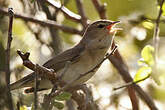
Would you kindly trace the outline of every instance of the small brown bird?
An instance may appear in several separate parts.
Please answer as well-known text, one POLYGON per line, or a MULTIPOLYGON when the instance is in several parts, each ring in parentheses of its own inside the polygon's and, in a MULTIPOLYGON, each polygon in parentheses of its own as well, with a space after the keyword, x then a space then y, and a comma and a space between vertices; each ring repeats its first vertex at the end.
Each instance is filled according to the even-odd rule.
MULTIPOLYGON (((113 35, 114 35, 114 25, 120 22, 118 21, 102 20, 98 20, 89 25, 84 33, 82 40, 75 46, 74 47, 63 52, 59 54, 45 63, 43 66, 52 69, 54 69, 57 74, 57 75, 61 76, 62 74, 62 79, 65 83, 69 83, 70 81, 74 81, 71 85, 72 86, 80 85, 87 81, 88 80, 94 75, 96 71, 94 71, 82 77, 78 80, 75 81, 74 80, 82 74, 85 73, 93 68, 99 63, 100 63, 103 58, 110 47, 113 35), (65 66, 68 61, 70 61, 68 67, 64 73, 65 66)), ((25 87, 32 87, 29 89, 25 90, 25 92, 33 92, 34 88, 34 79, 35 75, 34 72, 30 74, 10 85, 10 89, 12 90, 25 87)), ((42 78, 39 82, 39 90, 43 90, 50 89, 53 87, 52 83, 48 80, 42 78)))

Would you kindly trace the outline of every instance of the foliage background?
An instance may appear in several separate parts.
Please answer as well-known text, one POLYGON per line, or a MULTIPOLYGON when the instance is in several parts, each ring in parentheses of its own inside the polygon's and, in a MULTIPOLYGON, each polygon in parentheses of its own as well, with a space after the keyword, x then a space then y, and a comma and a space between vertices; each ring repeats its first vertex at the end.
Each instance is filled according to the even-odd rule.
MULTIPOLYGON (((159 7, 158 8, 157 0, 100 0, 101 2, 106 4, 108 19, 113 20, 121 20, 122 23, 118 26, 124 29, 116 34, 115 40, 119 46, 119 50, 126 63, 127 63, 130 70, 131 76, 133 77, 140 67, 137 62, 141 57, 141 51, 144 46, 148 44, 154 45, 153 44, 154 20, 157 16, 159 7)), ((14 19, 13 30, 13 38, 11 50, 11 82, 13 82, 30 73, 31 71, 22 66, 21 60, 16 53, 16 50, 19 49, 24 51, 28 51, 31 53, 30 58, 35 63, 42 64, 57 53, 56 51, 56 47, 52 47, 52 38, 48 27, 35 24, 31 22, 26 22, 21 19, 14 19), (36 34, 44 43, 42 43, 36 38, 36 34)), ((125 83, 123 81, 109 61, 105 61, 97 73, 93 78, 88 81, 88 84, 92 86, 93 94, 94 98, 104 110, 108 110, 117 109, 121 110, 126 109, 131 109, 131 103, 127 94, 126 89, 116 90, 118 91, 113 91, 113 87, 117 87, 125 83)), ((165 57, 164 53, 165 49, 165 27, 164 23, 165 19, 163 15, 160 24, 160 37, 159 42, 158 65, 158 72, 154 73, 160 82, 162 84, 158 85, 150 78, 144 81, 139 84, 149 95, 151 95, 157 106, 161 110, 165 109, 164 102, 165 104, 165 68, 164 70, 165 62, 165 57)), ((8 8, 9 7, 13 7, 14 11, 21 14, 27 14, 43 20, 47 20, 45 13, 36 8, 36 4, 29 1, 21 0, 0 0, 0 7, 8 8)), ((0 12, 0 80, 0 93, 4 92, 4 83, 5 54, 4 54, 6 46, 7 39, 8 21, 8 17, 3 15, 0 12)), ((80 36, 67 33, 59 31, 59 35, 62 43, 62 50, 65 50, 69 48, 78 43, 81 38, 80 36)), ((22 106, 28 107, 32 105, 33 99, 33 95, 27 95, 22 93, 23 90, 18 90, 11 92, 15 103, 20 99, 22 106)), ((92 21, 99 19, 99 17, 91 1, 89 0, 83 0, 84 7, 88 18, 92 21)), ((63 24, 80 29, 81 29, 81 25, 78 24, 65 18, 63 14, 59 13, 57 17, 57 23, 63 24)), ((77 9, 76 5, 75 0, 63 0, 66 2, 65 6, 73 12, 77 13, 77 9)), ((148 110, 148 107, 144 103, 144 102, 140 100, 140 109, 148 110)), ((4 102, 0 99, 0 108, 4 109, 4 102)), ((0 98, 3 99, 5 96, 0 95, 0 98)), ((42 98, 42 93, 40 93, 40 98, 42 98)), ((52 7, 48 7, 52 10, 53 11, 52 7)))

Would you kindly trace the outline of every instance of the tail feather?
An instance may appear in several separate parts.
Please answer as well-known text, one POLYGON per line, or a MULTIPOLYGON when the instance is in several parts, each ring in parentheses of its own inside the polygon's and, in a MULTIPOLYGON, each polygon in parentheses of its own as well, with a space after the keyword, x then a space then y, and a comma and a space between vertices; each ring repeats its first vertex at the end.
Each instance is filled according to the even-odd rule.
MULTIPOLYGON (((28 94, 29 93, 33 93, 35 89, 33 88, 35 87, 31 87, 31 88, 24 89, 26 90, 24 92, 28 94)), ((49 88, 40 88, 42 89, 37 89, 37 91, 49 90, 47 89, 49 88)))
POLYGON ((10 85, 10 90, 13 90, 25 87, 28 87, 33 86, 34 77, 34 73, 30 74, 19 80, 11 84, 10 85))

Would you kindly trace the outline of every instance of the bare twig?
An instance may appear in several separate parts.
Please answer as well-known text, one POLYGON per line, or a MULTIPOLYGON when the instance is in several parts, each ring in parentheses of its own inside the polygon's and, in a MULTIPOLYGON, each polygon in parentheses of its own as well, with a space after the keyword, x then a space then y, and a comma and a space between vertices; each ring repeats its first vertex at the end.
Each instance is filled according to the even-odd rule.
POLYGON ((12 8, 9 8, 8 10, 9 20, 9 24, 8 35, 8 39, 6 53, 6 65, 5 63, 6 67, 6 80, 7 90, 7 94, 8 106, 10 110, 13 110, 13 107, 12 98, 9 85, 10 83, 10 50, 12 39, 12 31, 13 19, 14 13, 12 8))
POLYGON ((105 5, 101 5, 99 1, 97 0, 92 0, 93 3, 95 7, 98 12, 99 15, 101 19, 106 19, 107 18, 106 15, 105 5))
MULTIPOLYGON (((57 54, 61 52, 62 50, 62 46, 61 39, 59 35, 59 29, 55 29, 54 27, 49 27, 49 29, 51 36, 52 40, 50 44, 52 47, 54 51, 53 53, 56 55, 57 54)), ((43 10, 47 16, 48 19, 50 20, 57 21, 57 15, 60 10, 56 10, 52 15, 50 9, 44 4, 46 4, 44 0, 37 0, 39 1, 41 5, 43 10)))
POLYGON ((38 97, 37 93, 38 89, 38 83, 39 85, 38 81, 38 77, 39 71, 40 66, 37 64, 35 66, 35 81, 34 85, 35 83, 34 88, 35 86, 34 91, 34 110, 37 110, 38 106, 38 97))
POLYGON ((114 54, 117 49, 117 45, 115 45, 111 52, 106 54, 105 58, 93 68, 87 72, 83 74, 80 75, 80 78, 77 79, 77 80, 81 78, 81 77, 85 76, 90 73, 94 71, 98 68, 99 68, 102 63, 107 59, 114 54))
MULTIPOLYGON (((39 66, 38 64, 37 68, 39 75, 45 78, 46 79, 47 79, 53 82, 53 83, 57 80, 56 77, 57 79, 56 74, 54 71, 54 70, 46 68, 42 66, 39 66)), ((23 65, 30 69, 34 71, 36 71, 35 68, 36 67, 35 64, 32 63, 29 59, 29 57, 30 53, 26 52, 25 54, 18 50, 17 51, 17 52, 23 61, 23 65)))
POLYGON ((82 0, 76 0, 77 7, 78 11, 81 16, 81 22, 84 28, 88 27, 87 26, 87 18, 85 14, 84 8, 83 7, 82 0))
POLYGON ((160 4, 160 8, 158 16, 155 22, 155 26, 153 38, 154 52, 154 64, 155 62, 154 67, 154 72, 157 73, 157 61, 158 53, 159 39, 159 26, 160 18, 162 14, 163 10, 162 12, 162 7, 165 0, 161 0, 160 4))
POLYGON ((62 11, 64 15, 68 18, 77 22, 80 22, 81 20, 81 16, 78 15, 74 13, 65 7, 63 6, 59 3, 53 0, 45 0, 47 4, 48 4, 61 11, 61 13, 62 11))
POLYGON ((117 90, 123 88, 130 86, 134 84, 136 84, 149 78, 150 76, 149 74, 148 76, 142 79, 135 81, 129 82, 119 87, 114 88, 113 90, 117 90))
MULTIPOLYGON (((55 22, 56 21, 48 20, 44 21, 36 19, 36 18, 29 16, 21 14, 15 14, 14 18, 15 17, 16 18, 20 18, 26 21, 29 21, 40 24, 40 25, 44 25, 45 27, 45 25, 50 27, 54 27, 63 31, 66 32, 74 34, 77 34, 81 35, 82 33, 82 32, 74 28, 63 25, 61 25, 55 22)), ((5 14, 3 15, 8 15, 8 13, 6 9, 0 8, 0 13, 5 14)))

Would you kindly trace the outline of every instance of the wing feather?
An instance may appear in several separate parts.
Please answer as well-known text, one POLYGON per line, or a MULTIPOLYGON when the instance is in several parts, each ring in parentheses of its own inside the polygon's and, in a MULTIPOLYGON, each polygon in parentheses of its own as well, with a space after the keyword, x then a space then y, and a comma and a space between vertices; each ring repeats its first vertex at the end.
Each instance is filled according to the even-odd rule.
MULTIPOLYGON (((71 49, 65 51, 60 54, 59 54, 53 58, 49 60, 44 64, 43 65, 43 66, 48 68, 50 69, 54 69, 56 72, 63 68, 64 68, 66 62, 69 61, 73 62, 74 63, 73 61, 78 61, 79 57, 80 59, 81 54, 84 50, 84 46, 81 46, 77 45, 77 46, 71 49)), ((13 90, 19 88, 27 87, 32 86, 33 81, 34 83, 34 79, 35 75, 34 72, 30 74, 17 81, 14 84, 13 82, 10 86, 10 89, 13 90)))

